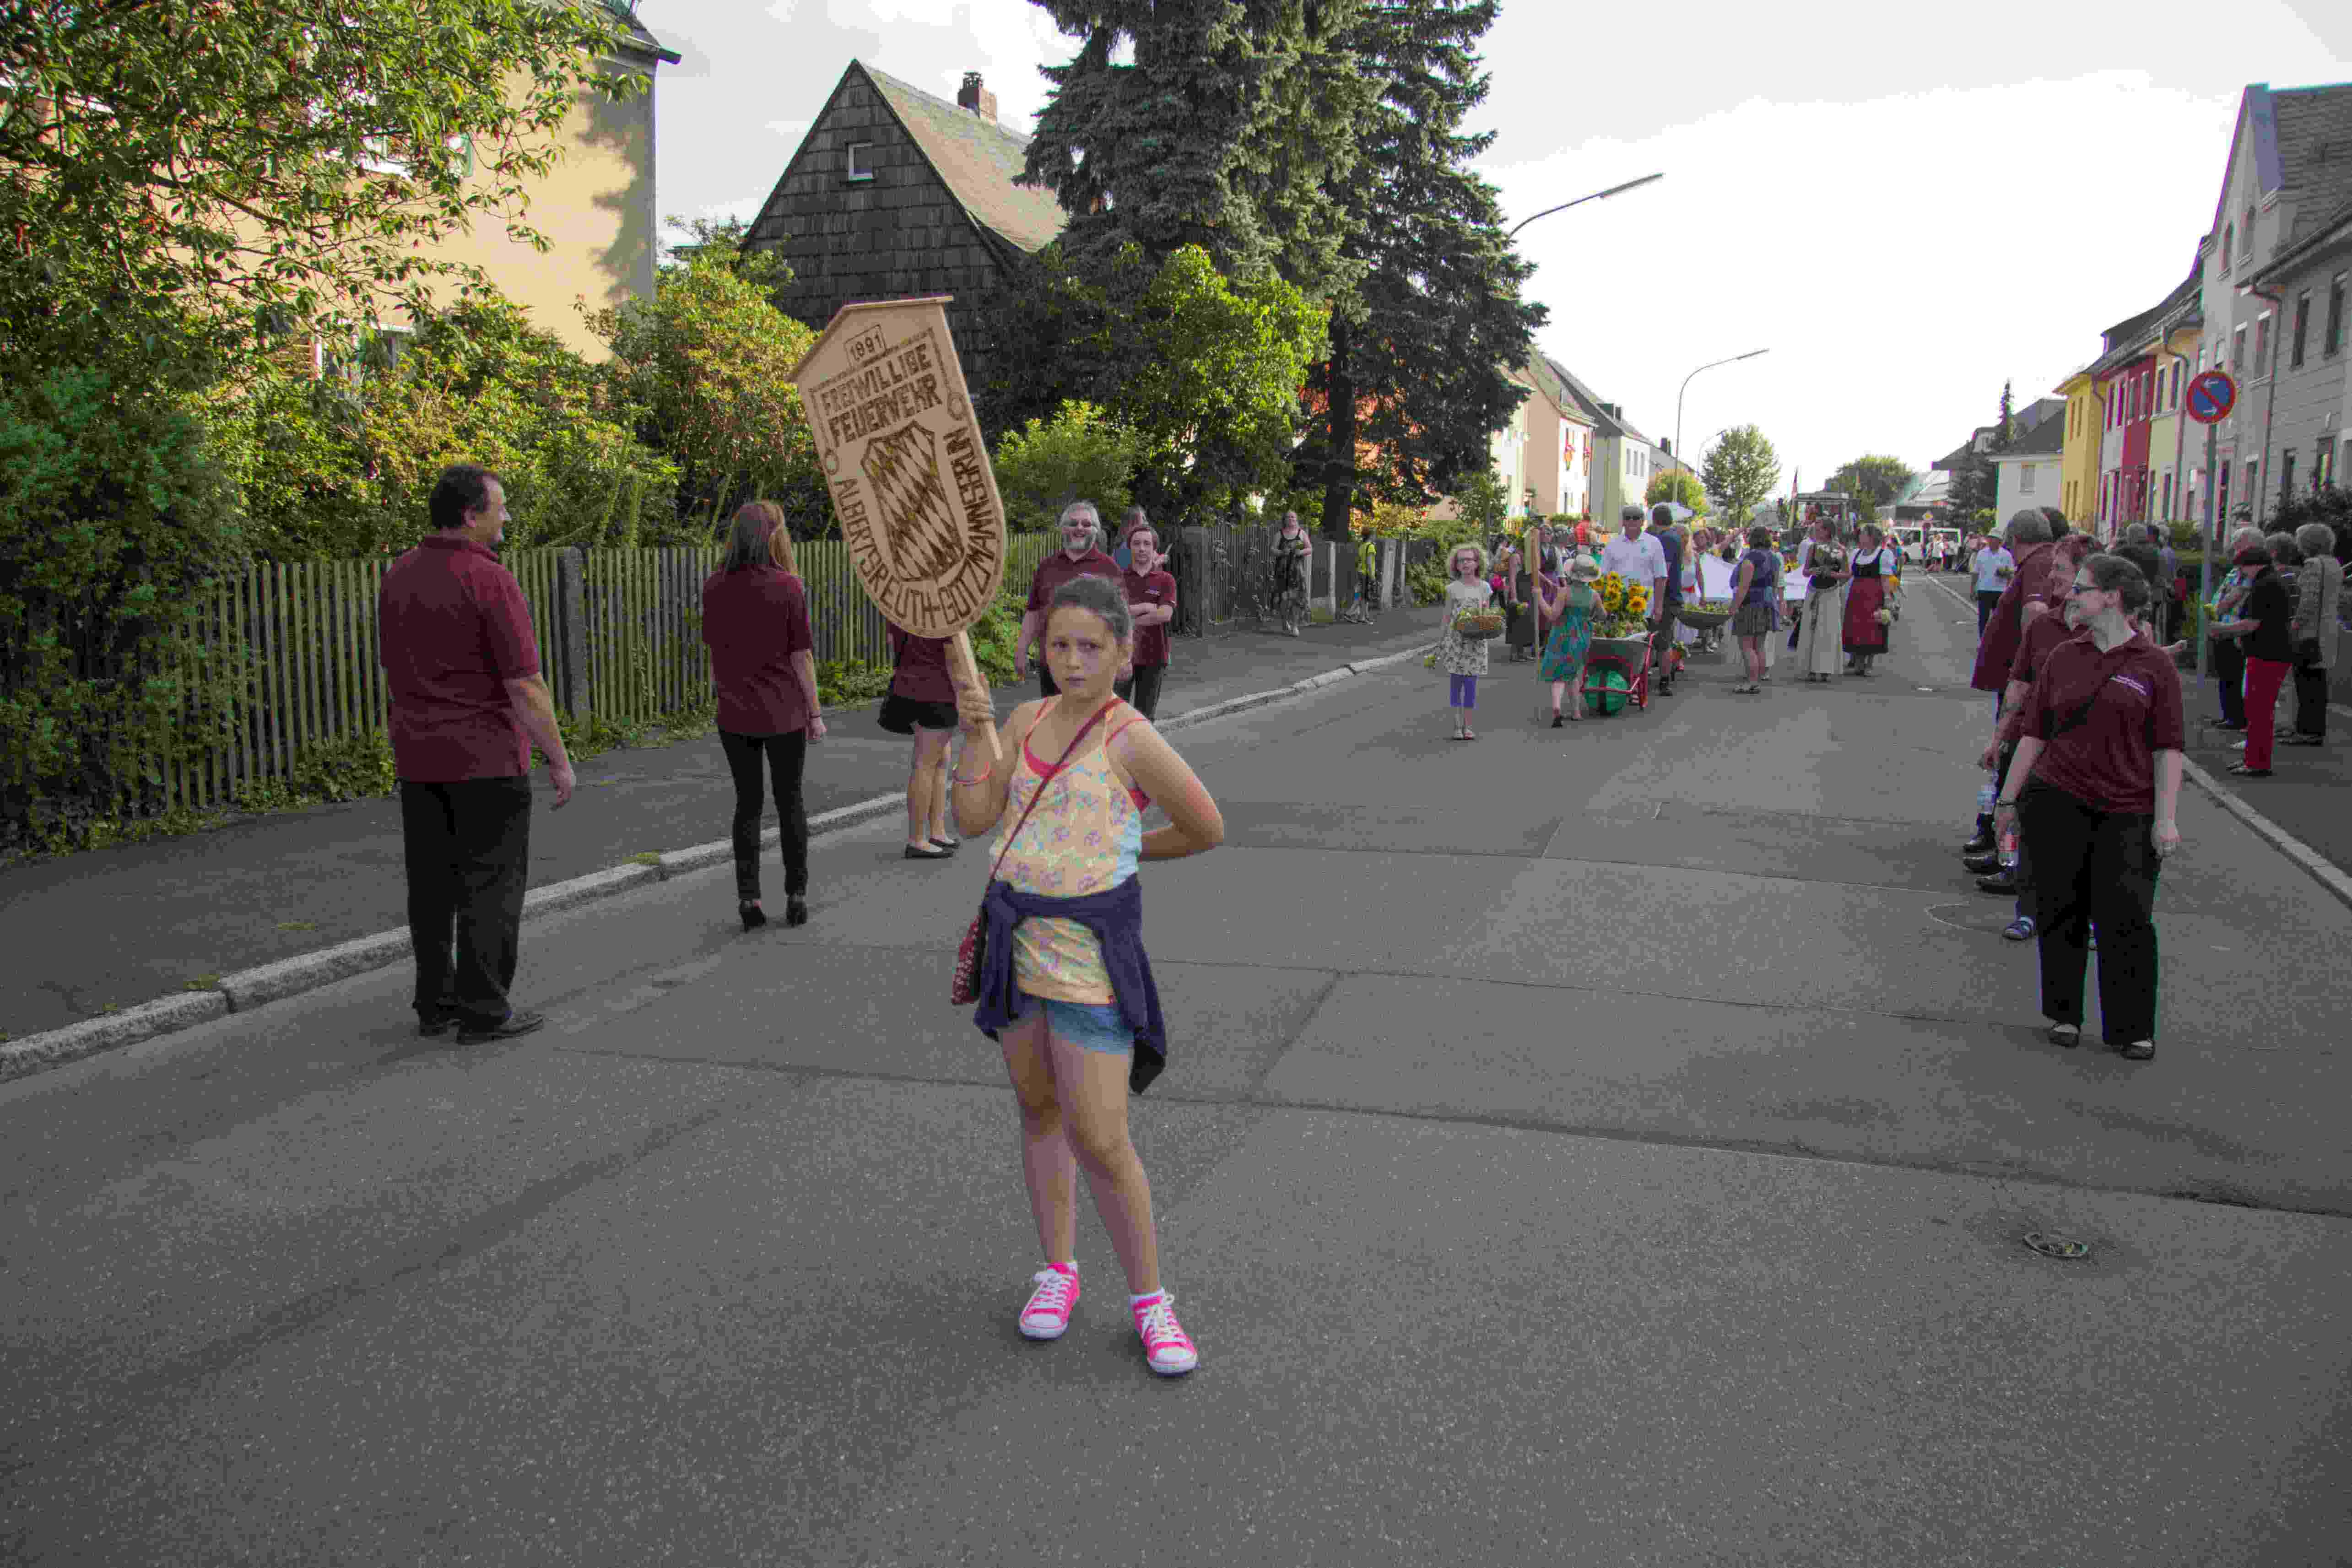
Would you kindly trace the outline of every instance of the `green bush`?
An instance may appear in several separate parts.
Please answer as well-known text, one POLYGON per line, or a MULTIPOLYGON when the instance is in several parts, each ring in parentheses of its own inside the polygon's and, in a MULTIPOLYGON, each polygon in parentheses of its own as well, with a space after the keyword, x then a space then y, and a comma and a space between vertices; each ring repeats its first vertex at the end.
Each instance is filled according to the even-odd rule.
POLYGON ((1074 401, 1063 404, 1049 421, 1034 419, 1002 437, 992 463, 1010 530, 1029 531, 1053 528, 1063 507, 1077 499, 1092 500, 1101 510, 1107 528, 1114 531, 1129 498, 1129 486, 1141 445, 1138 436, 1089 403, 1074 401))
POLYGON ((83 841, 91 824, 121 811, 144 816, 161 809, 161 763, 190 754, 215 738, 227 660, 207 663, 196 637, 203 589, 244 563, 231 484, 207 453, 204 429, 183 402, 120 373, 96 368, 54 368, 0 388, 0 846, 83 841))

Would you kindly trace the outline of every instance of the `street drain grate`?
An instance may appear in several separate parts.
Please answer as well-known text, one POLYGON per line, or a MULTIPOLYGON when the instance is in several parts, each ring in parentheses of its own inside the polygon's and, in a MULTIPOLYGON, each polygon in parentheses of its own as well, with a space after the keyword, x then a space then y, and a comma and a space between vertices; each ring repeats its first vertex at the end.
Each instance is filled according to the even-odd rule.
POLYGON ((2092 1255, 2090 1244, 2038 1231, 2026 1233, 2021 1239, 2027 1247, 2040 1255, 2059 1260, 2085 1260, 2092 1255))

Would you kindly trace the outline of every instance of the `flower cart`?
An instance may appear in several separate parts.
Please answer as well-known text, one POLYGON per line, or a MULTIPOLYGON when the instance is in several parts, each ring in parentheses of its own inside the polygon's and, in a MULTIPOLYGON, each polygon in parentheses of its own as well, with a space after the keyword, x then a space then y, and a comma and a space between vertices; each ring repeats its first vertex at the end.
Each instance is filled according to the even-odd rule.
POLYGON ((1588 647, 1575 697, 1588 713, 1612 717, 1628 704, 1646 710, 1648 695, 1649 634, 1623 635, 1622 626, 1599 629, 1588 647))

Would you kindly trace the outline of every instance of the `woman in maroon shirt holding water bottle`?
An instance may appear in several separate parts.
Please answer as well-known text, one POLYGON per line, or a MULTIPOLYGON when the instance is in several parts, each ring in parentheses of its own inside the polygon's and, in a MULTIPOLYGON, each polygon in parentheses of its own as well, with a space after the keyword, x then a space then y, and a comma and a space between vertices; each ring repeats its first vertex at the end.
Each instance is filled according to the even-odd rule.
POLYGON ((2069 1047, 2080 1041, 2088 938, 2095 928, 2099 947, 2099 994, 2105 1040, 2128 1060, 2147 1060, 2154 1055, 2158 971, 2152 904, 2160 862, 2180 843, 2175 817, 2185 742, 2181 692, 2173 659, 2132 625, 2149 602, 2151 587, 2137 568, 2116 555, 2096 554, 2083 562, 2062 609, 2068 624, 2089 633, 2053 648, 2033 683, 2023 727, 1998 805, 1996 830, 2005 845, 2021 830, 2035 905, 2042 1006, 2052 1043, 2069 1047))

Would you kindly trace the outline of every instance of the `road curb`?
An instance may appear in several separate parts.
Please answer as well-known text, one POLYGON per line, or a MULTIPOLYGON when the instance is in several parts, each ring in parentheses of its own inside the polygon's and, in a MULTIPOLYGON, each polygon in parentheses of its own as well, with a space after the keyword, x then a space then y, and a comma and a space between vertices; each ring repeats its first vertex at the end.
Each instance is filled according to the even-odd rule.
POLYGON ((230 1014, 230 1000, 222 991, 211 990, 167 997, 0 1045, 0 1084, 113 1048, 192 1027, 230 1014))
MULTIPOLYGON (((368 935, 221 977, 207 989, 170 996, 0 1045, 0 1083, 246 1011, 407 961, 411 934, 404 928, 368 935)), ((732 861, 731 840, 716 840, 672 850, 645 853, 627 863, 527 891, 524 921, 732 861)), ((1323 670, 1288 685, 1214 703, 1156 721, 1162 731, 1188 728, 1333 684, 1350 677, 1423 656, 1424 647, 1323 670)), ((845 829, 904 808, 904 795, 893 792, 831 809, 809 818, 812 835, 845 829)), ((768 828, 761 836, 763 848, 780 843, 780 829, 768 828)))
POLYGON ((2318 853, 2250 805, 2194 761, 2183 757, 2183 773, 2226 811, 2296 865, 2347 908, 2352 908, 2352 879, 2318 853))

